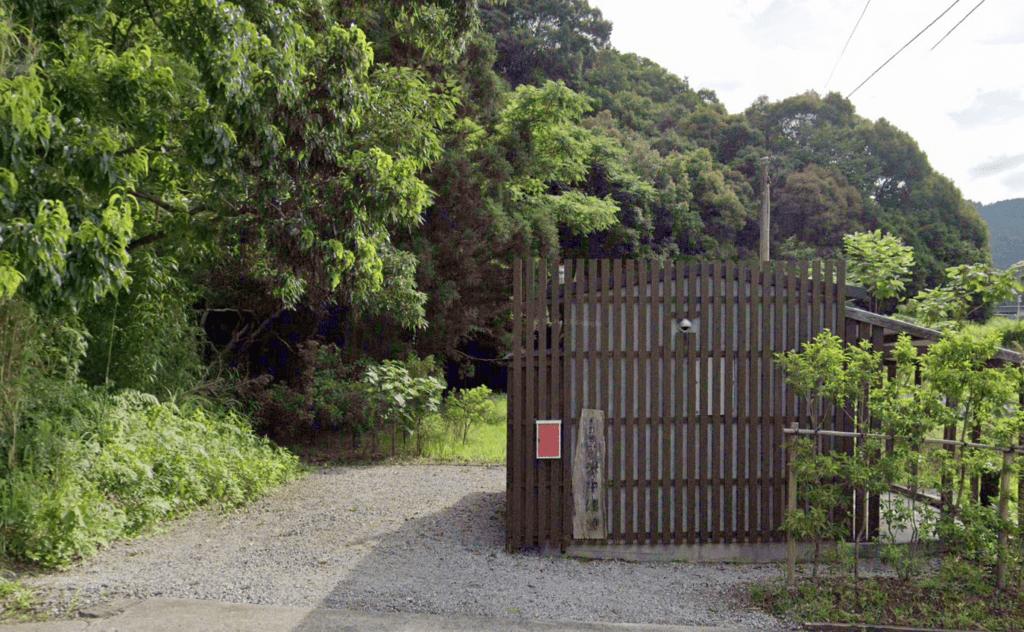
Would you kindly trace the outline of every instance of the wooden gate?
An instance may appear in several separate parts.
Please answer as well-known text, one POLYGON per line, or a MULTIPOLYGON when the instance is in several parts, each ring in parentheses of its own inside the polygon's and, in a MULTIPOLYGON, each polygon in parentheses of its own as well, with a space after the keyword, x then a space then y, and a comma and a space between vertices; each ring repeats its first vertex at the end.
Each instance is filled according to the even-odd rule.
POLYGON ((602 495, 608 544, 758 543, 782 541, 785 475, 782 428, 787 423, 809 419, 772 356, 796 348, 826 328, 843 334, 845 287, 843 262, 784 262, 750 266, 727 263, 669 264, 614 260, 516 261, 513 273, 513 363, 509 384, 507 550, 547 544, 565 547, 573 543, 572 463, 577 427, 583 408, 604 410, 605 457, 602 495), (535 459, 535 420, 561 418, 563 454, 558 460, 535 459))

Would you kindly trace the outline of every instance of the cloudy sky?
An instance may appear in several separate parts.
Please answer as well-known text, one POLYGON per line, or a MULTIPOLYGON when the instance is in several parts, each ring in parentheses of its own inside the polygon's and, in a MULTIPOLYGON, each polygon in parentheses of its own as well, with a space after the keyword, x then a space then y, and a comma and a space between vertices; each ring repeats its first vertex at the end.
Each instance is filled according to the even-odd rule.
MULTIPOLYGON (((953 0, 666 0, 588 0, 613 23, 612 44, 617 50, 647 57, 690 82, 691 88, 712 88, 730 113, 742 112, 761 93, 775 101, 813 89, 822 95, 835 90, 847 97, 859 84, 952 4, 953 0), (836 61, 863 11, 863 17, 837 67, 836 61)), ((978 0, 959 0, 947 13, 850 97, 858 114, 872 120, 885 118, 914 137, 936 170, 952 179, 968 199, 987 203, 1024 196, 1024 0, 986 0, 934 50, 929 50, 978 4, 978 0)))

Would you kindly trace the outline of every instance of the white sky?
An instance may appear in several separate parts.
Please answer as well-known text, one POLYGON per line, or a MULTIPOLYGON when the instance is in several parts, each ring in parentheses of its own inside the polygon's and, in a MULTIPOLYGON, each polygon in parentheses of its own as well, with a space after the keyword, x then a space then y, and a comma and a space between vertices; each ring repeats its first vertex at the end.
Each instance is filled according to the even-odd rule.
MULTIPOLYGON (((711 88, 730 113, 742 112, 762 93, 774 102, 812 89, 822 95, 835 90, 846 96, 886 60, 952 4, 952 0, 872 0, 827 88, 825 84, 865 4, 865 0, 589 0, 613 25, 611 43, 617 50, 647 57, 680 77, 688 77, 692 89, 711 88)), ((987 0, 933 51, 929 49, 978 4, 978 0, 962 0, 851 97, 858 115, 873 120, 884 118, 911 135, 927 155, 933 168, 953 180, 967 198, 987 204, 1004 199, 1024 197, 1024 0, 987 0)))

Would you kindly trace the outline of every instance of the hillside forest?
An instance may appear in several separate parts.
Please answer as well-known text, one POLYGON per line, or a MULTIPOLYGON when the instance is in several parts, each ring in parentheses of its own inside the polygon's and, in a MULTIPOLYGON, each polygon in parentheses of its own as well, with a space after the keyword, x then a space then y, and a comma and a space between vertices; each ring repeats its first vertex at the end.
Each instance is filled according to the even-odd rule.
POLYGON ((1024 197, 1001 201, 986 205, 972 202, 989 228, 991 249, 993 264, 996 268, 1006 270, 1015 264, 1024 260, 1024 197))
POLYGON ((379 416, 413 433, 418 417, 405 407, 393 408, 370 388, 384 383, 397 398, 435 411, 444 387, 487 383, 500 391, 511 329, 511 263, 519 256, 741 261, 757 259, 762 165, 767 163, 771 189, 773 259, 837 258, 847 233, 878 231, 901 239, 915 254, 906 294, 942 285, 948 267, 991 262, 988 231, 978 212, 909 135, 885 120, 865 120, 841 94, 808 92, 774 102, 762 96, 742 112, 729 113, 714 94, 648 60, 610 47, 612 24, 584 0, 0 0, 0 391, 3 525, 36 521, 56 534, 47 542, 1 531, 4 551, 60 564, 107 538, 215 497, 234 504, 295 473, 291 458, 241 431, 246 425, 281 443, 324 426, 365 429, 379 416), (171 418, 182 421, 195 441, 258 442, 255 461, 152 466, 135 443, 141 436, 168 447, 171 418), (89 441, 121 446, 122 461, 96 462, 89 441), (36 488, 66 466, 68 489, 36 488), (211 487, 180 485, 201 470, 220 482, 211 487), (104 504, 111 485, 127 494, 115 508, 104 504), (194 491, 168 505, 165 491, 194 491))

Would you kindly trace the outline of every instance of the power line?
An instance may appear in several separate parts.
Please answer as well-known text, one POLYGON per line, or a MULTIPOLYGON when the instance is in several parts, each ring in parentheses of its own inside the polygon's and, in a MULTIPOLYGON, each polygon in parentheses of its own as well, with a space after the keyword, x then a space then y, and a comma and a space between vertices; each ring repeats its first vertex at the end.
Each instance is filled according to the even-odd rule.
POLYGON ((951 5, 941 14, 913 38, 902 47, 892 56, 851 92, 845 97, 848 99, 861 87, 890 62, 901 52, 912 43, 940 19, 960 1, 958 0, 954 0, 953 4, 951 5))
POLYGON ((933 50, 950 34, 979 7, 983 4, 985 0, 982 0, 967 14, 941 39, 933 46, 931 50, 933 50))
POLYGON ((825 84, 824 88, 826 88, 832 77, 838 65, 861 21, 869 5, 871 0, 867 0, 864 8, 854 27, 849 36, 847 41, 842 50, 832 70, 828 79, 825 84))

